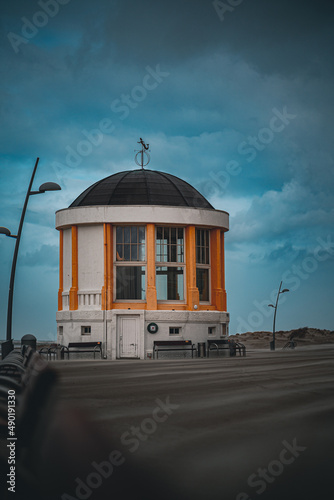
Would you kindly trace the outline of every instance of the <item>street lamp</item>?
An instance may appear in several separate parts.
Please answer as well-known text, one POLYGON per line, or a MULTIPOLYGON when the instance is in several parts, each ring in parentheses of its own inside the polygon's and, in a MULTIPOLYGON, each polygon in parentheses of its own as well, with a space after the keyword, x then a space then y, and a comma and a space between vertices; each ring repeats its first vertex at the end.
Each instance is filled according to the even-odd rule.
POLYGON ((275 330, 276 316, 278 304, 278 302, 280 294, 287 292, 289 292, 289 289, 283 289, 281 292, 282 282, 281 280, 280 284, 276 300, 276 302, 275 307, 273 304, 269 304, 268 307, 272 307, 275 309, 273 323, 273 336, 271 344, 271 349, 274 350, 275 350, 275 330))
POLYGON ((10 230, 4 227, 0 227, 0 233, 16 239, 16 241, 13 258, 12 265, 9 289, 8 298, 7 323, 7 330, 6 339, 10 350, 13 349, 12 336, 12 317, 13 299, 14 283, 17 259, 23 224, 30 194, 31 195, 41 194, 47 191, 54 191, 62 189, 58 184, 51 182, 47 182, 41 185, 38 191, 33 191, 31 190, 38 164, 40 158, 37 158, 27 192, 22 212, 17 235, 13 235, 10 230))

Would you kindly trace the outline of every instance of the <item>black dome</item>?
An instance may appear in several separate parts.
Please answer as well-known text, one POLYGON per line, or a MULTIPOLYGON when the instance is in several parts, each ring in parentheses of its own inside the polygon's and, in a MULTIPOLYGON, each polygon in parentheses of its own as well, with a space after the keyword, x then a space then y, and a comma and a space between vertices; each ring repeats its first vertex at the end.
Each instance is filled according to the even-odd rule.
POLYGON ((179 206, 199 208, 214 209, 210 203, 191 185, 179 178, 170 174, 162 172, 143 169, 133 170, 120 172, 107 177, 97 182, 85 190, 69 207, 105 205, 154 205, 179 206))

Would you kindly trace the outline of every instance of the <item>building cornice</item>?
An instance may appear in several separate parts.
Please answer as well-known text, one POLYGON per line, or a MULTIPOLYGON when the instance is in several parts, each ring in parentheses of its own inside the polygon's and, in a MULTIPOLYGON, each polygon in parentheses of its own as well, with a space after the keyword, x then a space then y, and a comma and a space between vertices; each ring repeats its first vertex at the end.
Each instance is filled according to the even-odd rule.
POLYGON ((75 207, 60 210, 56 212, 56 229, 65 229, 75 225, 100 224, 108 223, 119 224, 146 224, 150 223, 159 224, 174 224, 203 226, 220 228, 227 232, 229 228, 229 215, 226 211, 199 208, 160 206, 156 205, 147 206, 127 205, 125 206, 97 206, 75 207))

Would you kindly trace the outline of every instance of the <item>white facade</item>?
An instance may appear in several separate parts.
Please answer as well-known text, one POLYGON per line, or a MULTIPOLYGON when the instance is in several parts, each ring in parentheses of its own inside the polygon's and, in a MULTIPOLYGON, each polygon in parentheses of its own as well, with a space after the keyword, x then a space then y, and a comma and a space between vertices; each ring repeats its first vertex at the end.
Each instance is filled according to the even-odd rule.
POLYGON ((229 314, 225 312, 210 311, 206 312, 174 311, 119 310, 103 311, 85 311, 81 310, 75 311, 62 311, 57 313, 58 333, 58 343, 67 346, 69 342, 92 341, 103 341, 103 354, 109 359, 133 358, 148 359, 152 357, 153 349, 153 341, 158 340, 190 340, 194 343, 205 342, 209 339, 216 339, 225 338, 228 334, 229 314), (158 331, 154 334, 149 333, 147 328, 150 323, 158 324, 158 331), (168 331, 171 327, 180 328, 180 334, 171 336, 168 331), (91 327, 91 334, 82 334, 82 327, 91 327), (213 332, 209 334, 209 328, 213 328, 213 332), (59 335, 59 326, 63 333, 59 335), (130 344, 135 344, 133 350, 130 344))
MULTIPOLYGON (((157 206, 85 206, 59 210, 56 215, 56 227, 61 233, 61 251, 59 309, 57 313, 58 335, 58 343, 67 346, 69 342, 92 341, 103 341, 103 355, 109 359, 128 358, 146 359, 152 357, 153 340, 190 340, 195 343, 228 335, 229 314, 224 310, 218 310, 211 295, 225 293, 224 283, 211 290, 210 303, 201 303, 195 298, 199 295, 188 283, 190 271, 189 262, 184 263, 185 296, 183 301, 175 302, 150 302, 156 306, 149 305, 148 289, 146 301, 118 301, 108 296, 106 290, 115 288, 115 275, 109 268, 114 265, 115 253, 115 241, 108 255, 106 236, 106 225, 112 226, 112 232, 119 225, 165 225, 187 228, 206 228, 222 235, 222 246, 224 232, 228 230, 228 213, 221 211, 183 207, 157 206), (158 325, 158 331, 152 335, 146 327, 151 323, 158 325), (108 272, 114 276, 112 283, 108 285, 108 272)), ((147 248, 145 266, 146 286, 151 288, 151 293, 156 293, 150 283, 150 269, 155 269, 155 262, 149 264, 150 253, 147 248)), ((188 255, 189 239, 185 238, 185 255, 188 255)), ((110 241, 114 241, 115 235, 114 231, 110 237, 110 241)))

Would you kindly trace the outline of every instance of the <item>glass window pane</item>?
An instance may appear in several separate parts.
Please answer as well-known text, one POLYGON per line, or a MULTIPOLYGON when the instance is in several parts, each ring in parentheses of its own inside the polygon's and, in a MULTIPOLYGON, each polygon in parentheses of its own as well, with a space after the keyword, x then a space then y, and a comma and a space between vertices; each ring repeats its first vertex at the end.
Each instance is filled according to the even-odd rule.
POLYGON ((165 244, 169 244, 170 242, 170 235, 169 228, 165 227, 163 229, 163 241, 165 244))
POLYGON ((138 248, 137 244, 132 244, 131 247, 131 261, 138 261, 138 248))
POLYGON ((131 243, 137 243, 137 228, 136 226, 132 226, 131 229, 131 243))
POLYGON ((209 231, 207 230, 196 229, 196 262, 202 264, 209 264, 209 231))
POLYGON ((156 270, 156 282, 157 296, 157 300, 167 300, 167 268, 165 267, 157 267, 156 270))
POLYGON ((184 262, 184 255, 183 228, 167 227, 157 227, 156 238, 156 262, 184 262))
POLYGON ((170 241, 172 245, 176 245, 176 228, 171 228, 171 239, 170 241))
POLYGON ((145 226, 116 226, 116 261, 122 260, 131 261, 137 262, 141 260, 145 260, 145 226))
POLYGON ((165 247, 160 243, 158 243, 157 247, 157 251, 156 258, 157 262, 163 262, 167 260, 165 256, 164 258, 164 249, 167 247, 165 247))
POLYGON ((116 243, 122 243, 123 241, 123 227, 117 226, 116 229, 116 243))
POLYGON ((157 241, 161 241, 163 237, 162 230, 164 228, 160 227, 157 227, 157 232, 156 230, 157 237, 156 235, 157 241))
POLYGON ((123 260, 123 246, 119 244, 117 244, 116 247, 116 260, 119 261, 119 260, 123 260))
POLYGON ((177 300, 183 300, 184 298, 184 294, 183 275, 183 268, 178 268, 176 269, 181 270, 181 272, 179 271, 177 278, 177 300))
POLYGON ((130 228, 129 226, 125 226, 124 229, 124 243, 130 243, 130 228))
POLYGON ((167 299, 170 300, 178 300, 177 297, 177 268, 168 268, 167 273, 167 299))
POLYGON ((176 253, 176 247, 177 249, 176 245, 171 245, 170 250, 170 262, 177 262, 176 253))
POLYGON ((199 295, 200 301, 209 301, 209 270, 207 269, 197 268, 196 271, 196 284, 199 291, 199 295))
POLYGON ((145 245, 143 244, 144 245, 139 245, 139 249, 138 258, 139 261, 145 261, 145 245))
POLYGON ((116 266, 116 300, 145 300, 145 267, 137 266, 116 266))
POLYGON ((198 247, 196 247, 196 263, 200 263, 200 248, 198 247))
POLYGON ((159 262, 160 262, 161 250, 161 246, 159 242, 157 240, 156 245, 156 261, 159 262))
POLYGON ((184 300, 184 294, 183 287, 184 289, 183 267, 156 267, 156 276, 157 298, 159 300, 184 300))
POLYGON ((201 249, 201 263, 204 264, 205 262, 205 249, 203 246, 201 249))
POLYGON ((208 264, 210 263, 209 256, 209 247, 206 247, 206 258, 205 263, 208 264))
POLYGON ((178 248, 177 253, 178 251, 177 258, 177 262, 184 262, 183 248, 184 247, 179 245, 177 248, 178 248))
POLYGON ((129 244, 125 244, 124 247, 124 252, 123 256, 125 261, 130 261, 130 246, 129 244))
POLYGON ((138 229, 138 243, 142 244, 145 243, 145 227, 141 226, 138 229))
POLYGON ((167 249, 168 249, 167 245, 161 245, 161 249, 160 260, 162 262, 167 262, 168 260, 167 249))

